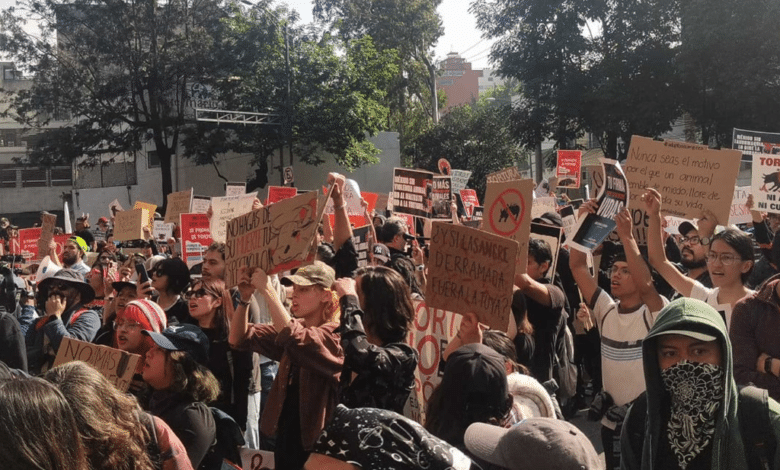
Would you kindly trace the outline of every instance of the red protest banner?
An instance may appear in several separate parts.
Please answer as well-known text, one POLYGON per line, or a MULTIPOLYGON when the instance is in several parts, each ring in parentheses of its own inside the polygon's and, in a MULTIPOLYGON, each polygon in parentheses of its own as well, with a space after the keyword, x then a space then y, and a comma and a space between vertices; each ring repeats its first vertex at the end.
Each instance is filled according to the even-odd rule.
POLYGON ((558 180, 557 185, 560 188, 579 188, 581 179, 581 168, 582 152, 578 150, 557 150, 557 170, 556 175, 558 180))
POLYGON ((266 203, 271 204, 287 199, 294 197, 298 194, 297 188, 291 187, 269 186, 268 193, 268 197, 266 203))
POLYGON ((189 268, 203 261, 203 254, 210 244, 213 242, 210 230, 209 219, 206 214, 180 214, 182 258, 189 268))
POLYGON ((471 189, 464 189, 459 191, 463 206, 469 219, 471 219, 475 207, 479 206, 479 202, 477 194, 475 190, 471 189))

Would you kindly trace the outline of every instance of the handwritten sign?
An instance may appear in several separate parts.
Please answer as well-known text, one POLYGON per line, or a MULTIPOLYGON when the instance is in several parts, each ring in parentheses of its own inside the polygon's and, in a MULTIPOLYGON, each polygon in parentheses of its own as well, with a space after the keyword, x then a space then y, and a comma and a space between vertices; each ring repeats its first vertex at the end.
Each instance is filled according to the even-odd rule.
POLYGON ((140 356, 106 346, 89 343, 65 337, 60 344, 53 367, 73 361, 83 361, 97 370, 121 391, 127 391, 134 375, 140 356))
POLYGON ((516 241, 464 226, 434 221, 432 225, 430 252, 428 267, 428 279, 425 298, 428 306, 460 313, 474 312, 480 321, 502 331, 507 331, 508 327, 518 245, 516 241))
POLYGON ((480 228, 484 231, 508 238, 518 243, 518 257, 517 264, 519 272, 526 272, 531 215, 532 193, 534 184, 532 180, 525 180, 512 180, 502 183, 488 183, 485 197, 483 221, 480 228))
POLYGON ((144 239, 143 227, 147 225, 149 218, 148 210, 144 208, 118 212, 115 217, 114 224, 114 241, 124 241, 144 239))
POLYGON ((189 190, 172 193, 168 194, 167 199, 166 215, 165 216, 164 222, 169 223, 178 223, 180 214, 185 213, 191 213, 191 209, 193 197, 193 191, 191 187, 189 190))
POLYGON ((145 224, 145 226, 152 228, 154 220, 154 216, 157 206, 154 204, 138 201, 136 201, 133 208, 134 210, 141 209, 146 209, 148 214, 147 217, 147 221, 145 224))
MULTIPOLYGON (((557 187, 561 188, 574 189, 580 187, 581 168, 582 152, 578 150, 557 150, 557 167, 556 171, 557 183, 557 187)), ((551 191, 556 190, 551 183, 551 191)))
POLYGON ((298 194, 298 190, 294 187, 274 186, 269 186, 268 193, 267 204, 272 204, 278 202, 282 200, 287 199, 294 197, 298 194))
POLYGON ((430 211, 433 174, 426 171, 395 168, 394 172, 392 202, 392 210, 396 213, 403 213, 420 217, 428 217, 430 211))
POLYGON ((228 288, 237 285, 238 271, 243 266, 258 267, 270 275, 299 266, 306 260, 317 225, 318 202, 316 192, 309 192, 268 206, 231 219, 226 225, 225 274, 225 281, 228 288))
POLYGON ((211 198, 206 196, 193 196, 191 213, 196 213, 207 214, 208 210, 211 205, 211 198))
POLYGON ((251 449, 243 447, 239 448, 241 459, 242 468, 246 470, 275 470, 275 459, 273 451, 267 451, 251 449))
POLYGON ((493 183, 500 183, 523 179, 517 168, 513 166, 500 171, 492 173, 487 175, 486 179, 488 184, 493 183))
MULTIPOLYGON (((38 253, 48 253, 49 246, 53 238, 57 216, 54 214, 43 214, 42 219, 40 238, 38 241, 38 253)), ((39 256, 35 257, 39 259, 39 256)))
POLYGON ((734 195, 732 201, 731 209, 728 224, 739 224, 748 223, 752 221, 750 210, 748 209, 746 205, 748 197, 751 192, 751 186, 743 186, 734 188, 734 195))
POLYGON ((456 193, 464 189, 465 189, 472 174, 472 171, 462 170, 452 170, 452 192, 456 193))
POLYGON ((538 197, 533 200, 533 202, 531 213, 532 218, 542 217, 542 215, 548 212, 557 212, 557 201, 555 197, 538 197))
POLYGON ((234 196, 217 197, 213 197, 211 205, 212 209, 211 228, 213 240, 217 242, 225 242, 226 238, 226 225, 228 221, 236 217, 250 212, 257 193, 253 193, 234 196))
POLYGON ((189 268, 203 261, 203 254, 213 241, 211 236, 209 220, 205 214, 181 214, 180 218, 182 253, 182 258, 189 268))

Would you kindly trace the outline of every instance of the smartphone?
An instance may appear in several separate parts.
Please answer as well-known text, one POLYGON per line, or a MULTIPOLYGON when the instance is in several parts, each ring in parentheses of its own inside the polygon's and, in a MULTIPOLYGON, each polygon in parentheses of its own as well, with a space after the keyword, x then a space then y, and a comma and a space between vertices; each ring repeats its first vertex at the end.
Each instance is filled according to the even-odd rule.
POLYGON ((145 267, 142 263, 138 263, 135 265, 135 269, 138 275, 138 283, 139 285, 144 283, 148 281, 149 279, 148 273, 145 267))

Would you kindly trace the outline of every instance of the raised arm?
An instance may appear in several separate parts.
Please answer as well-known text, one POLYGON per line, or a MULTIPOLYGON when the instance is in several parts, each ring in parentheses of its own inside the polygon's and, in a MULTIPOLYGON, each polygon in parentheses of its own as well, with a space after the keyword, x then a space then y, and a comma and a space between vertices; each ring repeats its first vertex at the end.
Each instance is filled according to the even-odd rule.
MULTIPOLYGON (((569 253, 569 263, 572 274, 586 303, 590 303, 598 287, 597 282, 591 274, 587 266, 587 254, 577 249, 571 249, 569 253)), ((588 213, 595 213, 598 207, 594 198, 581 205, 578 211, 578 217, 584 217, 588 213)))
POLYGON ((652 188, 648 188, 642 198, 645 204, 645 209, 648 215, 648 255, 651 266, 678 292, 687 298, 691 294, 695 281, 682 273, 667 259, 662 241, 661 224, 661 196, 659 192, 652 188))
POLYGON ((623 244, 629 271, 644 303, 647 305, 651 312, 659 311, 664 305, 662 297, 657 292, 649 269, 641 255, 639 248, 633 235, 633 226, 631 216, 627 208, 623 208, 623 210, 617 214, 616 219, 618 236, 623 244))
POLYGON ((344 193, 345 177, 337 173, 328 173, 328 184, 334 184, 332 195, 334 206, 334 217, 333 246, 335 252, 348 240, 352 238, 353 234, 347 211, 346 201, 344 199, 344 193))

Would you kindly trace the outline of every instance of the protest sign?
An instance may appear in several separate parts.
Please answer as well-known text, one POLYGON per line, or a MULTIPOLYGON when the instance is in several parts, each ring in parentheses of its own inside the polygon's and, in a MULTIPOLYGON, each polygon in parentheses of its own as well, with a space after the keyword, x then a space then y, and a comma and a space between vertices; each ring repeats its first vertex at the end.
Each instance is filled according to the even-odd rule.
POLYGON ((268 191, 268 197, 266 203, 271 204, 278 202, 282 200, 287 199, 294 197, 298 194, 298 190, 294 187, 274 186, 269 186, 268 191))
POLYGON ((396 213, 403 213, 414 216, 423 217, 428 217, 430 212, 433 173, 420 170, 412 170, 400 168, 395 168, 394 171, 392 201, 392 211, 396 213))
POLYGON ((697 219, 689 220, 672 216, 665 216, 662 221, 665 222, 664 232, 675 235, 679 234, 679 229, 680 225, 684 222, 689 222, 696 226, 697 226, 697 219))
POLYGON ((180 214, 185 213, 191 213, 191 209, 193 197, 193 190, 191 187, 189 190, 171 193, 167 196, 167 200, 166 213, 164 222, 169 223, 178 223, 180 214))
POLYGON ((438 219, 451 220, 452 216, 451 211, 452 192, 451 189, 451 177, 449 176, 434 175, 433 180, 433 186, 431 196, 431 201, 432 207, 431 214, 431 218, 438 219))
POLYGON ((446 159, 441 157, 438 161, 438 166, 439 172, 441 175, 450 176, 451 174, 451 167, 450 162, 446 159))
POLYGON ((382 193, 377 193, 377 197, 374 209, 378 214, 384 214, 388 207, 388 203, 389 195, 382 193))
MULTIPOLYGON (((575 189, 580 187, 582 151, 577 150, 557 150, 556 186, 560 188, 575 189)), ((555 188, 550 183, 550 190, 554 192, 555 188)))
POLYGON ((167 243, 167 240, 173 236, 173 223, 167 223, 161 220, 155 220, 152 231, 153 238, 159 242, 167 243))
POLYGON ((228 221, 234 218, 247 213, 251 211, 257 192, 233 196, 217 197, 213 197, 211 202, 212 214, 210 225, 213 240, 217 242, 225 242, 226 238, 226 225, 228 221))
MULTIPOLYGON (((35 228, 19 229, 19 252, 16 254, 21 254, 25 260, 35 260, 39 259, 38 252, 38 243, 37 243, 41 236, 41 227, 35 228)), ((48 253, 48 247, 46 251, 48 253)))
POLYGON ((479 205, 478 197, 476 191, 472 189, 462 189, 459 193, 461 198, 464 210, 469 219, 473 218, 474 208, 479 205))
POLYGON ((735 188, 728 223, 731 224, 740 224, 752 222, 752 217, 750 211, 746 205, 748 197, 751 191, 751 186, 741 186, 735 188))
POLYGON ((533 201, 531 212, 531 219, 535 218, 540 217, 545 213, 550 212, 557 212, 557 199, 554 197, 536 197, 533 201))
POLYGON ((586 169, 591 178, 592 183, 591 187, 586 186, 588 189, 586 196, 591 199, 596 198, 604 184, 604 176, 603 167, 600 165, 594 165, 592 166, 587 166, 586 169))
POLYGON ((246 182, 225 182, 225 197, 241 196, 246 193, 246 182))
POLYGON ((476 206, 473 211, 472 220, 479 221, 483 220, 484 207, 482 206, 476 206))
POLYGON ((189 213, 195 213, 206 214, 208 211, 208 209, 211 205, 211 198, 206 196, 193 196, 191 212, 189 213))
POLYGON ((403 415, 420 423, 425 423, 425 413, 428 401, 434 389, 439 385, 441 378, 439 366, 442 354, 448 344, 457 334, 462 317, 451 312, 427 307, 425 301, 419 300, 413 300, 415 315, 407 342, 418 354, 418 366, 414 369, 415 384, 405 407, 403 415))
POLYGON ((133 208, 134 210, 141 209, 147 209, 147 219, 144 225, 150 228, 152 228, 154 220, 154 216, 157 206, 154 204, 138 201, 136 201, 133 208))
POLYGON ((562 228, 545 224, 531 222, 531 238, 539 239, 547 242, 551 249, 552 259, 548 270, 545 276, 548 280, 552 280, 557 268, 559 250, 561 243, 561 237, 563 232, 562 228))
POLYGON ((352 240, 354 246, 357 253, 358 263, 358 267, 366 267, 368 264, 369 259, 368 259, 370 227, 367 225, 362 227, 354 228, 352 240))
POLYGON ((203 254, 213 241, 211 235, 208 217, 204 214, 181 214, 180 218, 182 253, 182 258, 189 268, 203 261, 203 254))
POLYGON ((774 133, 746 130, 734 128, 733 133, 732 148, 741 151, 743 161, 755 161, 755 156, 760 155, 776 155, 780 154, 780 133, 774 133))
POLYGON ((758 211, 776 213, 780 213, 780 201, 777 196, 780 195, 780 155, 774 156, 757 155, 753 157, 752 170, 752 178, 751 191, 753 195, 754 208, 758 211))
POLYGON ((484 204, 484 219, 481 225, 482 230, 514 240, 518 242, 518 258, 517 262, 518 272, 525 272, 527 266, 528 244, 530 229, 533 181, 526 178, 526 180, 516 180, 500 183, 488 183, 484 204))
POLYGON ((123 241, 144 239, 143 227, 147 225, 149 218, 148 211, 145 207, 140 209, 118 212, 114 221, 114 232, 113 237, 115 241, 123 241))
MULTIPOLYGON (((37 244, 38 246, 38 253, 44 254, 48 253, 50 244, 53 238, 57 216, 54 214, 47 214, 42 214, 42 221, 40 237, 37 244)), ((39 256, 35 255, 36 260, 41 257, 39 256)))
POLYGON ((574 207, 572 205, 568 205, 562 207, 559 212, 560 217, 561 216, 564 233, 567 239, 570 239, 574 233, 574 229, 576 225, 577 219, 574 207))
POLYGON ((600 158, 604 168, 605 182, 597 199, 598 209, 595 214, 591 213, 580 217, 574 230, 574 235, 566 243, 571 247, 587 253, 593 250, 613 231, 616 226, 614 218, 627 204, 629 193, 627 181, 618 162, 610 159, 600 158))
POLYGON ((318 201, 316 192, 309 192, 230 219, 226 226, 225 269, 225 281, 228 288, 237 285, 238 269, 244 266, 261 269, 270 275, 299 266, 305 261, 309 252, 317 225, 318 201))
POLYGON ((127 391, 135 373, 140 356, 106 346, 81 341, 65 336, 61 341, 53 367, 73 361, 81 361, 87 363, 98 371, 121 391, 127 391))
POLYGON ((517 168, 513 166, 487 175, 486 180, 488 184, 493 183, 499 183, 506 182, 523 179, 517 168))
POLYGON ((273 451, 267 451, 251 449, 244 447, 239 448, 241 459, 241 468, 247 470, 275 470, 275 460, 273 451))
POLYGON ((416 225, 414 217, 410 215, 406 214, 398 213, 393 215, 400 218, 406 223, 408 233, 416 236, 416 225))
POLYGON ((472 173, 471 171, 463 170, 452 170, 452 192, 456 193, 466 188, 467 185, 472 173))
POLYGON ((507 332, 510 314, 518 246, 516 241, 465 226, 433 221, 432 227, 425 299, 428 306, 460 313, 474 312, 482 323, 488 324, 492 328, 507 332))
POLYGON ((714 150, 706 146, 683 142, 669 141, 659 141, 633 135, 625 168, 625 174, 629 184, 630 197, 628 205, 636 210, 642 206, 640 199, 646 188, 655 188, 660 192, 662 199, 662 208, 665 214, 689 219, 701 216, 703 210, 707 209, 712 212, 721 224, 728 221, 733 194, 740 163, 740 152, 736 150, 714 150))
POLYGON ((115 217, 117 212, 123 211, 124 210, 118 200, 119 199, 114 199, 109 205, 109 212, 111 215, 111 217, 115 217))
POLYGON ((294 183, 294 177, 293 168, 292 166, 291 166, 284 167, 283 173, 284 175, 284 184, 290 184, 294 183))

